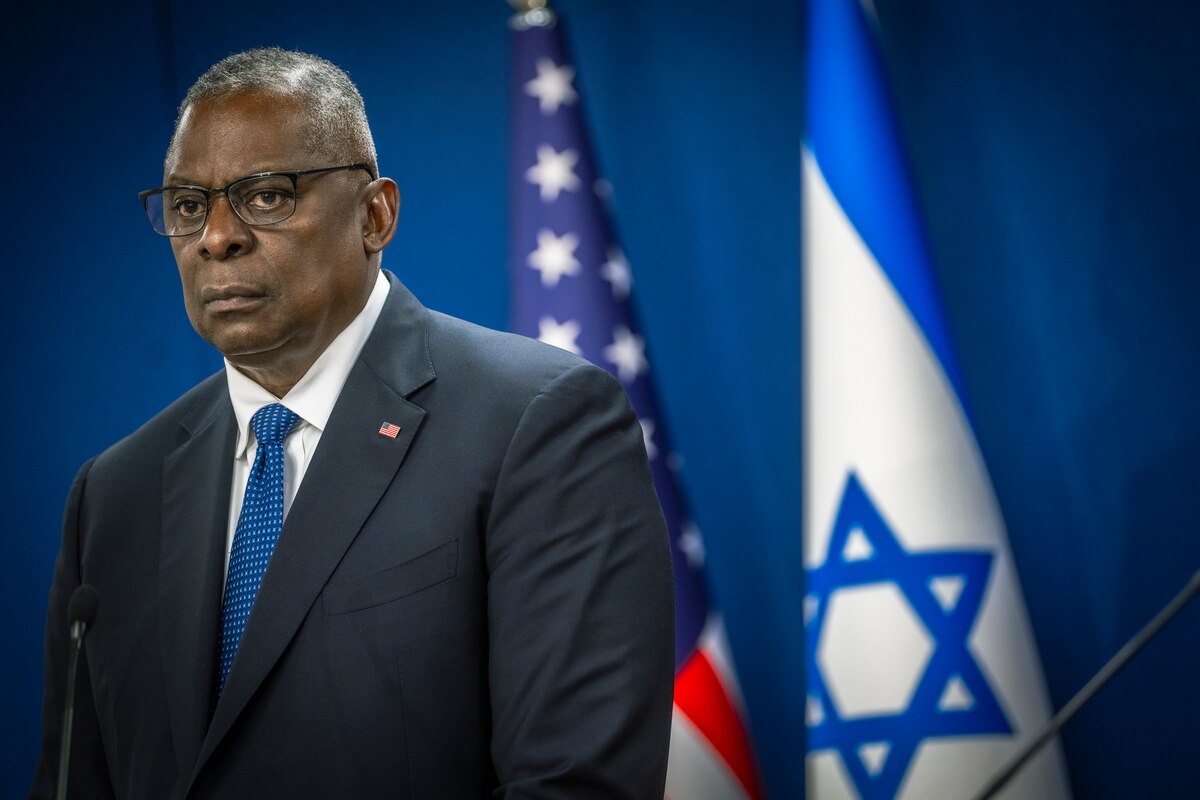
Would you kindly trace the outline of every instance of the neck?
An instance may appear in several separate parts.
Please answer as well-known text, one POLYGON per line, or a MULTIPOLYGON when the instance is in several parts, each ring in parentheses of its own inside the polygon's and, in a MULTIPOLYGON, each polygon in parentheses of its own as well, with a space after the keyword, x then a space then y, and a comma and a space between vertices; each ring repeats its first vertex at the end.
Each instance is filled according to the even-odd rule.
POLYGON ((235 368, 278 398, 283 398, 298 382, 303 373, 294 378, 254 369, 241 364, 234 363, 235 368))

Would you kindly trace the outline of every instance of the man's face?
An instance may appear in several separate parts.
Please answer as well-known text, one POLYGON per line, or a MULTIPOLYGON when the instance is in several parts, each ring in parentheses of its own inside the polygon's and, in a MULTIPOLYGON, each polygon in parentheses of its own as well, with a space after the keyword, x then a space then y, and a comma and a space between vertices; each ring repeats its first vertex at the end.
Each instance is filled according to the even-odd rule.
MULTIPOLYGON (((274 225, 249 226, 236 215, 224 194, 212 198, 206 226, 196 233, 171 239, 182 283, 187 314, 195 330, 240 369, 277 394, 290 388, 362 308, 376 277, 362 240, 368 214, 361 200, 368 175, 359 169, 298 178, 297 207, 292 217, 274 225)), ((164 185, 224 186, 239 178, 267 171, 295 171, 336 165, 326 156, 310 153, 304 143, 308 123, 302 107, 291 99, 261 94, 242 94, 194 104, 186 111, 179 128, 175 157, 168 163, 164 185)))

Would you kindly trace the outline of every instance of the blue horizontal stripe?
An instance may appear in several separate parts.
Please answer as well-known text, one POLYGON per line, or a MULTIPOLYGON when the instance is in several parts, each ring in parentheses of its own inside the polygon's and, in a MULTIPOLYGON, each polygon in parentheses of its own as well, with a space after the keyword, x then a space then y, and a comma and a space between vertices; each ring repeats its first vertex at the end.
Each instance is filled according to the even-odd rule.
POLYGON ((961 402, 965 406, 961 381, 934 278, 929 248, 917 206, 910 171, 902 150, 895 111, 871 23, 858 0, 810 0, 807 130, 809 145, 836 199, 922 330, 961 402))

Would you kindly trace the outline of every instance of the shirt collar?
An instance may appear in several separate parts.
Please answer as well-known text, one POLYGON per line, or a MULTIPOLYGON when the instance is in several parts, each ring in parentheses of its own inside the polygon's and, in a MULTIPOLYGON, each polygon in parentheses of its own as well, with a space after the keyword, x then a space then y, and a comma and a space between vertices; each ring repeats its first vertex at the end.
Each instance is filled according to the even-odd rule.
POLYGON ((323 431, 348 375, 376 323, 385 303, 390 286, 380 270, 372 291, 363 309, 327 347, 296 385, 282 398, 278 398, 234 367, 226 358, 224 362, 228 389, 238 425, 238 437, 234 455, 237 460, 245 455, 251 435, 250 420, 262 406, 279 402, 302 418, 302 422, 323 431))

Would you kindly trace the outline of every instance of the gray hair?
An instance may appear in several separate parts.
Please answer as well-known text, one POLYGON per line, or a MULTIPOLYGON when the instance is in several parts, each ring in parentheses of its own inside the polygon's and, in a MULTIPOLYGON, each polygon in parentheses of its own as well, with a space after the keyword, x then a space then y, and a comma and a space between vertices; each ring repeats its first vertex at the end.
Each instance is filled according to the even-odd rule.
POLYGON ((254 49, 230 55, 212 66, 191 86, 180 105, 166 159, 168 166, 177 155, 179 127, 186 110, 197 103, 243 93, 266 93, 297 100, 306 107, 310 116, 306 145, 312 150, 342 163, 369 163, 374 174, 378 175, 377 157, 361 94, 346 72, 329 61, 311 54, 272 47, 254 49))

